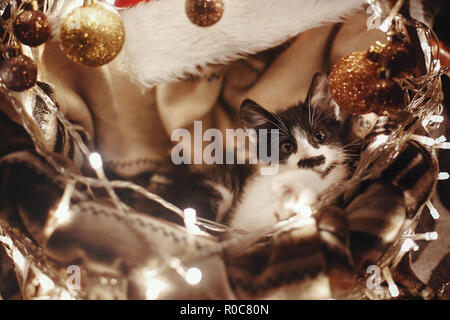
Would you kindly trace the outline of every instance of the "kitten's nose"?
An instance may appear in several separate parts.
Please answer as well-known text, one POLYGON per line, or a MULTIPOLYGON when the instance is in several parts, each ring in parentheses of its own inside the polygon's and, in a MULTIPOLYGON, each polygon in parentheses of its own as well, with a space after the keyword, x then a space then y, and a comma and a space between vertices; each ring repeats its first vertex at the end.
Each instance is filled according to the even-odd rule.
POLYGON ((325 163, 325 158, 322 154, 321 156, 311 157, 312 158, 301 159, 298 163, 298 167, 301 168, 313 168, 321 165, 325 163))

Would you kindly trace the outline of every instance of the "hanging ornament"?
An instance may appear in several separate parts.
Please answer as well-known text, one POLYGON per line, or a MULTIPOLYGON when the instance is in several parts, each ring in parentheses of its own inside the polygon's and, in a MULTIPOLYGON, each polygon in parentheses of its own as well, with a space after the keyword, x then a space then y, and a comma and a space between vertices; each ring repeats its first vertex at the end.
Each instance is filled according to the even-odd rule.
POLYGON ((49 39, 51 35, 51 31, 47 16, 43 12, 38 9, 37 1, 33 1, 33 10, 25 10, 17 15, 13 22, 13 27, 14 33, 18 40, 22 43, 29 46, 34 47, 38 46, 44 43, 49 39))
POLYGON ((208 27, 213 25, 219 21, 222 18, 224 10, 224 5, 223 0, 186 0, 186 13, 190 21, 195 24, 202 27, 208 27))
POLYGON ((342 108, 348 112, 354 114, 362 114, 369 113, 373 111, 372 105, 368 104, 366 100, 366 93, 372 81, 377 79, 377 70, 380 68, 378 63, 369 58, 368 52, 355 52, 341 58, 334 66, 330 74, 329 81, 330 91, 334 99, 338 104, 342 108))
POLYGON ((29 57, 22 55, 18 55, 20 56, 12 57, 4 61, 0 67, 0 79, 3 84, 9 89, 18 92, 26 90, 34 86, 37 80, 37 67, 33 60, 29 57))
POLYGON ((74 62, 88 66, 95 67, 106 64, 113 60, 120 52, 124 44, 125 36, 125 29, 121 18, 117 11, 110 6, 93 0, 85 0, 83 6, 75 9, 68 14, 62 24, 60 32, 60 45, 65 54, 74 62))
POLYGON ((374 112, 380 115, 391 115, 403 109, 405 105, 404 94, 396 80, 412 76, 416 77, 420 74, 418 49, 414 47, 398 33, 389 32, 386 45, 377 41, 368 51, 351 53, 338 61, 332 69, 329 80, 331 94, 340 107, 353 114, 363 114, 374 112))

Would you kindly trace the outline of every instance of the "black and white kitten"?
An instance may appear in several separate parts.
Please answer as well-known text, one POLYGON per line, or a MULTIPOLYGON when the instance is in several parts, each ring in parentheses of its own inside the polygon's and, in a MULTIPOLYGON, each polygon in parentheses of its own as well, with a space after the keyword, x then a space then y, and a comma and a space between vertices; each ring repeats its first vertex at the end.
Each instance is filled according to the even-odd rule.
POLYGON ((307 98, 304 104, 293 107, 277 114, 267 111, 252 100, 245 100, 241 106, 241 121, 246 128, 261 129, 279 129, 279 169, 274 175, 262 175, 258 169, 264 164, 249 166, 236 165, 230 171, 225 180, 210 183, 221 195, 221 199, 217 204, 217 221, 241 229, 252 231, 272 225, 278 221, 288 218, 294 213, 290 210, 286 210, 286 200, 306 208, 314 207, 320 193, 334 184, 347 178, 349 174, 348 157, 344 149, 344 139, 342 121, 340 121, 339 108, 332 98, 329 90, 327 77, 322 74, 316 74, 312 81, 307 98))
MULTIPOLYGON (((252 231, 271 226, 278 221, 288 218, 298 212, 285 207, 292 203, 294 208, 313 208, 319 195, 331 186, 346 179, 350 173, 349 156, 344 147, 344 138, 343 117, 329 92, 327 76, 317 73, 313 79, 305 103, 276 114, 268 111, 253 101, 247 99, 242 103, 240 115, 242 123, 247 129, 254 128, 258 134, 259 129, 267 129, 268 136, 271 129, 279 129, 279 139, 268 145, 258 144, 257 148, 268 148, 265 154, 269 154, 274 145, 279 155, 278 170, 271 175, 262 175, 261 167, 267 166, 258 161, 259 165, 241 164, 216 166, 205 175, 196 173, 184 167, 177 173, 167 176, 169 182, 162 183, 158 182, 159 175, 155 174, 150 179, 150 189, 181 208, 195 207, 199 216, 241 229, 252 231)), ((150 212, 183 225, 183 220, 175 219, 173 214, 156 205, 151 201, 144 201, 140 210, 150 212)))

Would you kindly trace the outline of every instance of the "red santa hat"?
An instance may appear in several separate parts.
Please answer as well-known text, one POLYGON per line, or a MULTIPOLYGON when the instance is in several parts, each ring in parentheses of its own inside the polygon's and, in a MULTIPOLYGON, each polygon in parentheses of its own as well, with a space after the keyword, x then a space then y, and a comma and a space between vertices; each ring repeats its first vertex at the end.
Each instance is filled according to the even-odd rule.
POLYGON ((121 8, 123 8, 132 7, 141 2, 148 2, 151 0, 116 0, 115 2, 115 6, 121 8))
POLYGON ((126 29, 126 42, 120 58, 121 64, 129 70, 135 80, 145 86, 152 86, 158 83, 176 80, 184 77, 189 74, 198 74, 199 67, 217 63, 222 63, 273 47, 306 30, 328 23, 340 21, 344 16, 362 8, 364 0, 244 0, 224 0, 224 12, 220 21, 209 27, 200 27, 191 23, 185 12, 185 0, 162 0, 158 1, 138 0, 116 0, 115 4, 120 10, 126 29))

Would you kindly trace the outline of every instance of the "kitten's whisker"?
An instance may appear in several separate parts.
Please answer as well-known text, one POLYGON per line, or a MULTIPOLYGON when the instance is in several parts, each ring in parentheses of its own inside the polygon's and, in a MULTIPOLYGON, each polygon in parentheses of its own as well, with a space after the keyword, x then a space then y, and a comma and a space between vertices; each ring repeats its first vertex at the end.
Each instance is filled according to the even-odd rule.
MULTIPOLYGON (((287 128, 284 128, 280 126, 281 125, 274 122, 269 119, 267 119, 268 122, 272 124, 282 132, 286 134, 286 135, 290 135, 289 134, 287 130, 287 128)), ((284 126, 284 123, 283 124, 284 126)))
POLYGON ((311 128, 314 126, 316 113, 316 109, 313 109, 312 115, 310 123, 311 128))
POLYGON ((287 136, 289 132, 289 130, 284 122, 279 115, 275 114, 273 115, 277 118, 275 119, 278 119, 280 125, 286 130, 284 132, 287 136))
MULTIPOLYGON (((325 109, 322 109, 317 115, 311 124, 311 128, 313 128, 325 118, 325 109)), ((314 109, 314 114, 316 114, 316 109, 314 109)))
POLYGON ((308 116, 309 120, 310 125, 312 122, 311 106, 311 105, 312 104, 308 103, 308 108, 309 118, 308 116))
MULTIPOLYGON (((345 155, 354 156, 358 156, 361 154, 357 153, 345 153, 345 155)), ((341 151, 340 149, 339 151, 341 151)))
POLYGON ((311 128, 313 128, 318 124, 324 119, 325 119, 325 115, 323 115, 324 111, 322 111, 318 116, 315 121, 312 125, 311 128))
POLYGON ((354 145, 361 144, 361 139, 357 139, 343 146, 342 147, 342 148, 346 148, 346 147, 354 145))

